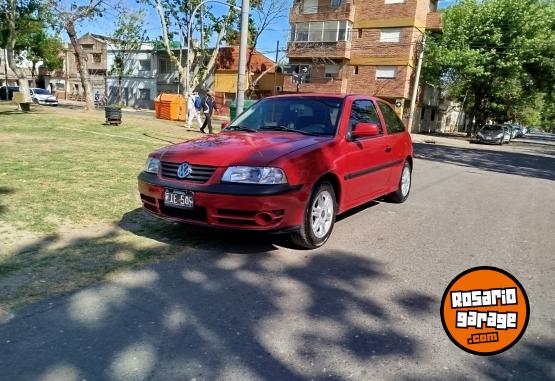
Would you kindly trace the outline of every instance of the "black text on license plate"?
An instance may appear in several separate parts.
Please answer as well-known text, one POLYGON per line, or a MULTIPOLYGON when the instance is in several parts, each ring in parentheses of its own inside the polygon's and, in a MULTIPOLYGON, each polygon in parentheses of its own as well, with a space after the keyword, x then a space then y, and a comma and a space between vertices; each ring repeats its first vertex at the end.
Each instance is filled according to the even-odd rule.
POLYGON ((193 200, 193 192, 187 191, 181 191, 166 189, 165 193, 164 204, 168 206, 186 209, 193 209, 194 205, 193 200))

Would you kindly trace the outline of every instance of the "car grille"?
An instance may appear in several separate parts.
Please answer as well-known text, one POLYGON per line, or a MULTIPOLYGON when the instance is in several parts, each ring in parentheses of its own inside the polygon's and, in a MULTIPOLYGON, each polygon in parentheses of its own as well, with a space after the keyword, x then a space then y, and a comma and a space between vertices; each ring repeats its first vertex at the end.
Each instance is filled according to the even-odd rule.
MULTIPOLYGON (((191 163, 191 173, 184 179, 179 179, 203 183, 208 181, 216 169, 216 167, 209 166, 193 165, 191 163)), ((162 170, 162 177, 176 179, 178 179, 177 174, 177 170, 181 163, 161 162, 162 170)))

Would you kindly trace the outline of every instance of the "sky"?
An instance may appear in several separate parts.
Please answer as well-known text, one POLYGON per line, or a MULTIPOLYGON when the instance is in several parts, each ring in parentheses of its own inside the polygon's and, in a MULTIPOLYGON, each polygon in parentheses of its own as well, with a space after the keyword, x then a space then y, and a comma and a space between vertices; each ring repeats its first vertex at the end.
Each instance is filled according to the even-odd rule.
MULTIPOLYGON (((267 55, 272 59, 275 59, 277 41, 279 41, 280 47, 279 57, 284 56, 289 34, 289 29, 288 14, 285 14, 283 18, 267 30, 262 33, 257 46, 257 50, 267 55)), ((79 36, 88 32, 103 35, 110 35, 115 28, 117 18, 116 11, 113 5, 114 1, 106 0, 105 5, 106 11, 103 18, 99 18, 91 21, 87 21, 78 27, 79 36)), ((129 9, 144 9, 146 13, 145 26, 146 33, 149 38, 155 40, 162 36, 161 27, 157 12, 153 7, 144 4, 140 4, 135 0, 120 0, 118 3, 129 9)), ((211 4, 216 15, 222 15, 227 11, 227 7, 216 3, 211 4)), ((439 0, 439 9, 444 8, 455 3, 458 0, 439 0)), ((67 41, 67 36, 63 35, 62 38, 67 41)), ((287 0, 291 5, 294 0, 287 0)), ((240 0, 236 1, 240 4, 240 0)), ((66 0, 69 4, 69 0, 66 0)))

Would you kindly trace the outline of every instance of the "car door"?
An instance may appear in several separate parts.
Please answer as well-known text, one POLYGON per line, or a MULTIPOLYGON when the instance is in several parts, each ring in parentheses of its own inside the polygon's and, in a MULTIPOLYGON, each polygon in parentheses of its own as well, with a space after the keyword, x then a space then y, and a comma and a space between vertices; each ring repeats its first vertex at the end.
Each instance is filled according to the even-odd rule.
POLYGON ((364 202, 380 194, 385 187, 389 174, 389 169, 381 167, 386 156, 386 141, 383 127, 373 102, 368 99, 358 99, 353 101, 351 108, 345 140, 344 150, 347 170, 344 174, 345 188, 345 198, 350 207, 364 202), (373 123, 377 124, 381 133, 377 136, 353 139, 351 135, 352 129, 359 122, 373 123))
POLYGON ((381 113, 387 133, 386 139, 386 156, 384 159, 384 165, 388 165, 390 177, 386 182, 392 186, 397 185, 400 178, 401 172, 407 153, 411 151, 409 146, 410 140, 405 136, 406 132, 404 125, 391 106, 382 101, 378 101, 378 107, 381 113))

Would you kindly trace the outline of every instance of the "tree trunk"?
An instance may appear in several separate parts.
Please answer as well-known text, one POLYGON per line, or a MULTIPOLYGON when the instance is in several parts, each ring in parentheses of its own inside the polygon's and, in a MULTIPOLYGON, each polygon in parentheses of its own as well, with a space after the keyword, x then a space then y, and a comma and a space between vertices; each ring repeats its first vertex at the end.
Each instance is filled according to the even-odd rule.
POLYGON ((118 78, 118 87, 117 102, 118 106, 120 106, 122 102, 123 95, 122 82, 122 78, 120 75, 118 78))
POLYGON ((15 21, 16 19, 16 0, 9 0, 8 11, 6 15, 9 33, 8 34, 6 47, 7 59, 7 65, 17 77, 19 86, 19 90, 25 94, 26 98, 30 98, 29 87, 28 80, 24 69, 17 67, 14 56, 15 47, 17 36, 15 21))
POLYGON ((92 88, 89 75, 87 61, 88 59, 77 39, 77 35, 74 22, 72 19, 68 19, 63 23, 75 52, 77 61, 77 68, 80 75, 80 79, 85 97, 85 110, 89 111, 94 109, 94 101, 92 95, 92 88))

